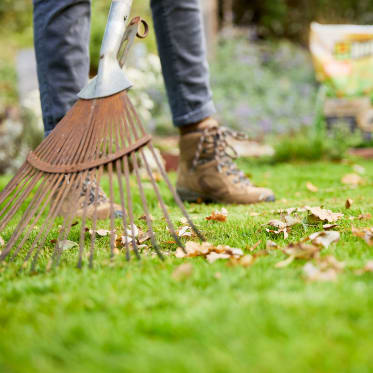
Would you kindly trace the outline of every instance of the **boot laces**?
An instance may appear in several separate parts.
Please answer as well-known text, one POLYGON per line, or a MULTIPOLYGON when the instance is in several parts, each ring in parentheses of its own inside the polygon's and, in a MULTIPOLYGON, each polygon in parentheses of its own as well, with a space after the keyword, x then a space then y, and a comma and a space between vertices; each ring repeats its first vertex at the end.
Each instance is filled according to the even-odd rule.
POLYGON ((247 141, 249 138, 245 134, 231 130, 225 127, 208 127, 202 133, 200 139, 192 165, 193 169, 214 159, 217 163, 217 171, 220 173, 224 172, 228 175, 235 175, 234 183, 242 183, 247 185, 251 185, 250 181, 240 169, 236 165, 234 161, 238 156, 236 151, 229 142, 228 139, 234 139, 240 141, 247 141))

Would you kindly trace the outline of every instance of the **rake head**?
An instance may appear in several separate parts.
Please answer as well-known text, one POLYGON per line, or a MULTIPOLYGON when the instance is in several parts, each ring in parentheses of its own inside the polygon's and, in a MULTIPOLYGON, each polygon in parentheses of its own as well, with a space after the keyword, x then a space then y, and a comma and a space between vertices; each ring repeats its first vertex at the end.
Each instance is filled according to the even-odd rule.
POLYGON ((14 225, 20 209, 24 211, 0 256, 0 260, 15 261, 17 257, 22 257, 22 267, 31 264, 31 271, 35 271, 38 260, 46 245, 55 242, 53 253, 50 258, 52 265, 58 265, 63 251, 60 243, 68 238, 74 223, 77 210, 82 206, 79 248, 77 252, 77 266, 81 267, 86 256, 91 267, 95 251, 95 233, 97 229, 98 211, 98 187, 92 204, 92 185, 100 185, 104 174, 109 183, 110 223, 110 257, 114 256, 116 219, 114 209, 114 185, 118 185, 122 228, 126 232, 130 232, 124 242, 124 255, 128 261, 132 254, 140 258, 136 237, 136 232, 133 197, 130 184, 130 172, 134 173, 152 247, 162 259, 162 255, 153 230, 151 217, 149 213, 149 203, 153 203, 155 197, 167 223, 169 231, 178 245, 183 247, 176 232, 149 163, 151 157, 160 174, 168 186, 179 208, 198 237, 204 239, 189 217, 182 203, 169 180, 161 162, 152 145, 151 136, 147 134, 126 92, 126 90, 109 97, 90 100, 79 100, 48 137, 28 156, 26 161, 11 181, 0 194, 0 232, 5 231, 10 222, 14 225), (140 170, 140 166, 145 169, 152 186, 153 197, 145 192, 140 170), (59 217, 63 218, 57 240, 51 240, 50 233, 55 226, 55 221, 59 217), (87 242, 87 229, 93 233, 87 242))

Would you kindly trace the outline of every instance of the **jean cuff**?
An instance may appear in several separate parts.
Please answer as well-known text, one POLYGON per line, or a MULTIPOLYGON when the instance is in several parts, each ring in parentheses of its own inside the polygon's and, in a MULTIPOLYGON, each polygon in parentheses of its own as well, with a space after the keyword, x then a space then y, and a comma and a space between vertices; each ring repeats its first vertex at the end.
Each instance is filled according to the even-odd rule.
POLYGON ((180 127, 188 125, 195 123, 197 123, 210 116, 214 115, 216 113, 216 109, 214 104, 213 101, 208 102, 198 109, 194 111, 184 115, 178 117, 174 117, 173 120, 174 124, 176 127, 180 127))

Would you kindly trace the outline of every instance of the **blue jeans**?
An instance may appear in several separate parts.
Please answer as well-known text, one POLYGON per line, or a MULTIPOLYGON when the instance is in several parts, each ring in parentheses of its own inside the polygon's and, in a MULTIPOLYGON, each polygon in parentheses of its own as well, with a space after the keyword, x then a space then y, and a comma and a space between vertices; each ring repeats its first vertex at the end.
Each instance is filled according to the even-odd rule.
MULTIPOLYGON (((90 0, 33 0, 34 10, 34 35, 36 56, 45 134, 48 135, 71 107, 77 99, 76 94, 84 87, 88 80, 89 68, 90 6, 90 0)), ((197 122, 215 113, 209 81, 209 76, 204 35, 199 0, 152 0, 151 4, 160 58, 174 124, 179 127, 197 122)))

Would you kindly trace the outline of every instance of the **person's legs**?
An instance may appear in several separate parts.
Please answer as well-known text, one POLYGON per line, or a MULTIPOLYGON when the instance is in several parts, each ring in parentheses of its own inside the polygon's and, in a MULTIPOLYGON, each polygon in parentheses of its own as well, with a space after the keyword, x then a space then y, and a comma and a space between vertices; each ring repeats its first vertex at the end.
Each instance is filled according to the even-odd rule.
POLYGON ((151 4, 162 67, 174 123, 180 130, 179 146, 180 150, 180 160, 177 184, 177 191, 182 199, 188 201, 209 200, 226 203, 254 203, 274 200, 274 196, 271 190, 253 186, 243 173, 236 166, 226 150, 228 146, 227 139, 229 132, 219 126, 217 121, 211 118, 215 111, 210 88, 208 67, 201 11, 199 0, 152 0, 151 4))
POLYGON ((45 133, 46 137, 77 100, 77 93, 84 87, 88 80, 89 68, 90 8, 90 0, 33 0, 34 10, 34 36, 38 75, 45 133))
POLYGON ((152 0, 151 5, 163 73, 175 126, 179 127, 199 122, 215 113, 215 109, 212 99, 210 84, 202 17, 199 0, 152 0))

